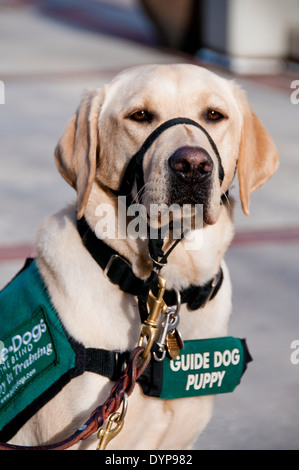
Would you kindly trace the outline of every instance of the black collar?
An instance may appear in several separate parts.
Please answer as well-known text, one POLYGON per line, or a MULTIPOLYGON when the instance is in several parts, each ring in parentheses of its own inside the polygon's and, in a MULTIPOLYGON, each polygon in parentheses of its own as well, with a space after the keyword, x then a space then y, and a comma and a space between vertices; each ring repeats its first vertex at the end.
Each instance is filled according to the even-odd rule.
MULTIPOLYGON (((77 221, 77 228, 82 240, 83 244, 93 258, 103 270, 112 283, 118 285, 121 290, 135 296, 139 295, 145 283, 146 282, 135 276, 128 260, 126 259, 96 236, 87 223, 84 217, 77 221)), ((181 302, 188 304, 189 309, 196 310, 205 306, 208 301, 214 298, 222 285, 223 277, 223 272, 221 268, 214 278, 202 286, 196 286, 192 285, 180 292, 181 296, 181 302)), ((169 306, 176 305, 177 301, 177 294, 175 290, 166 290, 164 297, 165 302, 169 306)))

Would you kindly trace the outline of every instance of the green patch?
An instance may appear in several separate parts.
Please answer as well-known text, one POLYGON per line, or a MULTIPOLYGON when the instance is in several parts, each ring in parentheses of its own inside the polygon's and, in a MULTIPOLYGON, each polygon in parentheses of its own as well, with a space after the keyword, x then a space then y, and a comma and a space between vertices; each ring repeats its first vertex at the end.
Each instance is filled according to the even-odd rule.
POLYGON ((175 360, 165 359, 163 363, 163 376, 162 389, 160 394, 160 398, 172 399, 196 396, 218 394, 232 392, 240 382, 246 363, 244 355, 244 343, 239 339, 231 337, 184 341, 184 348, 175 360))

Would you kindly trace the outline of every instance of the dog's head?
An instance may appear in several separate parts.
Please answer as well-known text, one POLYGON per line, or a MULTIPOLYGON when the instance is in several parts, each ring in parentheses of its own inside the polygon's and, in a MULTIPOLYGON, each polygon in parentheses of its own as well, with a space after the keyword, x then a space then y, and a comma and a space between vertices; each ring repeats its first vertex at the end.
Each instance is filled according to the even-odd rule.
POLYGON ((107 189, 118 190, 128 164, 150 134, 164 122, 177 118, 187 118, 196 122, 199 126, 186 123, 169 127, 154 140, 144 155, 143 164, 144 183, 143 202, 147 207, 151 204, 196 203, 204 205, 204 221, 210 225, 216 222, 220 212, 221 196, 227 192, 233 180, 237 167, 241 202, 244 213, 249 216, 250 193, 257 189, 269 179, 278 167, 278 153, 269 134, 250 108, 245 95, 237 86, 207 70, 194 65, 177 64, 135 67, 124 71, 109 84, 99 89, 85 94, 77 111, 70 121, 60 139, 55 151, 56 162, 60 172, 67 182, 77 190, 78 205, 77 210, 78 219, 83 216, 93 183, 107 189))

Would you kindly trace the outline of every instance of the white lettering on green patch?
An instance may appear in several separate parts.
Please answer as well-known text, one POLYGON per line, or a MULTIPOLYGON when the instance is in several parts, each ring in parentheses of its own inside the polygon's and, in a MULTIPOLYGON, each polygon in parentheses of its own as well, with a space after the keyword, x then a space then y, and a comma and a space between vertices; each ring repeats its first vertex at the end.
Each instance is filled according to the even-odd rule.
POLYGON ((53 364, 56 360, 56 353, 52 337, 46 323, 43 308, 39 308, 29 321, 19 326, 2 340, 2 346, 0 350, 0 408, 8 404, 18 393, 22 392, 29 382, 53 364))
POLYGON ((185 346, 181 353, 175 360, 165 359, 163 365, 163 383, 160 397, 172 399, 192 396, 232 392, 239 383, 244 370, 244 354, 241 340, 231 337, 224 337, 201 340, 184 341, 185 346))

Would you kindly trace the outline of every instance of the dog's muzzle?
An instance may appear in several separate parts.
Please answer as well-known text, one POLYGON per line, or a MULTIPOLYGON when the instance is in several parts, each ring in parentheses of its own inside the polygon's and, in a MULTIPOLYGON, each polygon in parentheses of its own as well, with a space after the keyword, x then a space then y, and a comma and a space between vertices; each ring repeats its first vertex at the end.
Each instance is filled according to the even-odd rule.
POLYGON ((180 205, 194 203, 203 205, 208 203, 212 184, 212 177, 214 174, 214 163, 212 158, 205 148, 184 146, 179 148, 172 154, 168 160, 169 176, 169 183, 168 204, 170 205, 175 203, 180 205))
MULTIPOLYGON (((127 196, 127 202, 129 206, 132 201, 130 198, 135 181, 138 193, 142 199, 142 194, 144 187, 144 180, 143 161, 146 153, 150 148, 156 139, 165 131, 173 126, 182 125, 191 125, 201 130, 207 138, 216 157, 218 162, 218 172, 220 187, 224 177, 224 172, 220 156, 217 147, 209 133, 197 122, 187 118, 175 118, 165 122, 158 127, 148 136, 138 152, 132 157, 125 171, 119 190, 113 191, 116 196, 127 196)), ((208 179, 211 174, 213 167, 213 163, 211 158, 204 149, 197 147, 182 147, 175 152, 169 159, 169 165, 173 173, 180 176, 185 182, 196 179, 197 184, 201 181, 208 179)))

